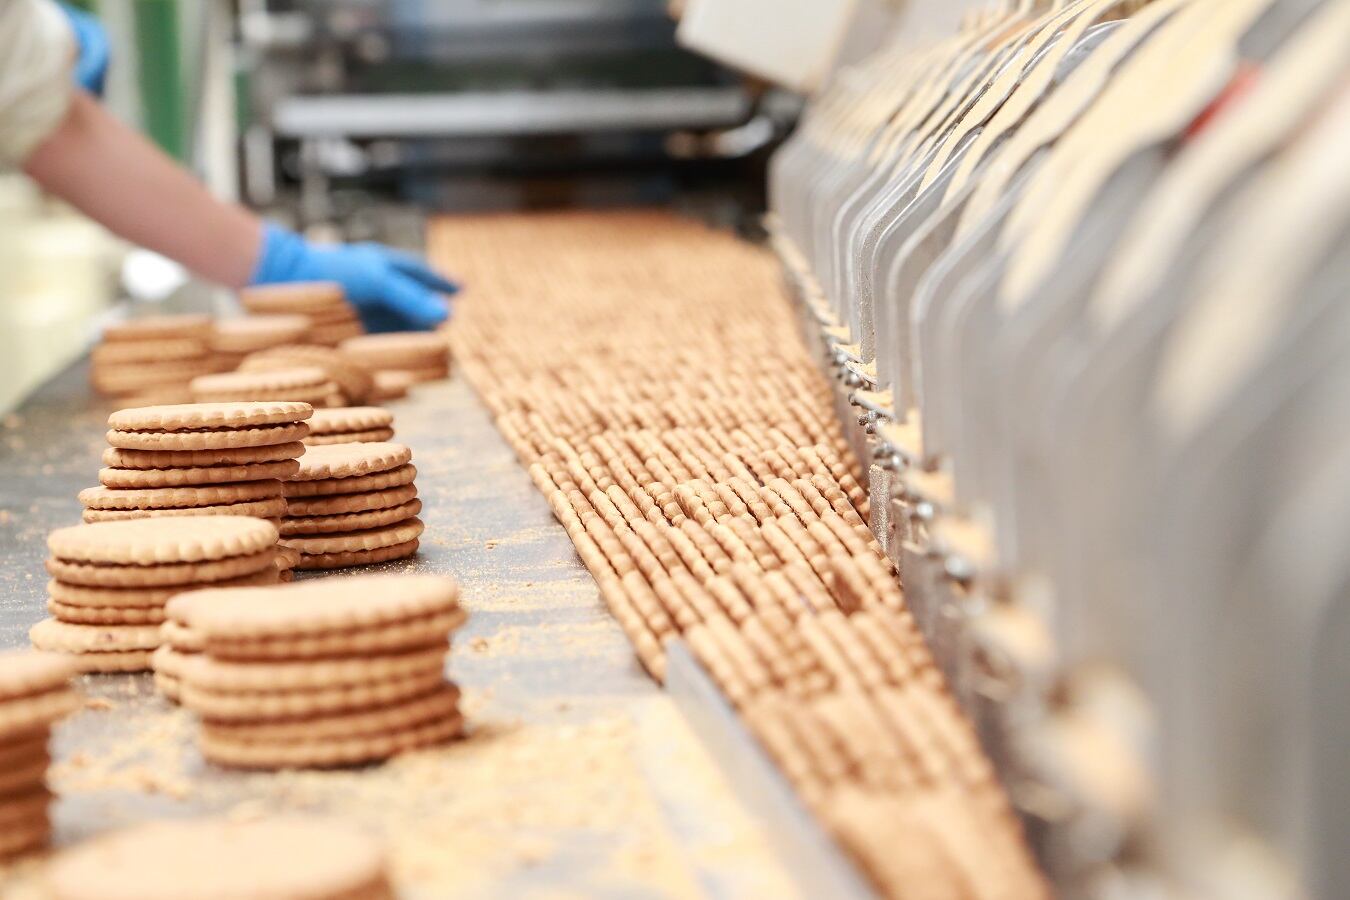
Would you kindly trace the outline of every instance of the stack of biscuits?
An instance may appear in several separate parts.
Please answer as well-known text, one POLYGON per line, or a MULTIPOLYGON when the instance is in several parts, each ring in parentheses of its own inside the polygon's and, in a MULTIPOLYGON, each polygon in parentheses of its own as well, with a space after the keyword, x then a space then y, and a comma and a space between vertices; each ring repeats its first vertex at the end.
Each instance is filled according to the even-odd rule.
POLYGON ((458 688, 446 681, 444 671, 451 633, 466 621, 454 579, 439 576, 385 575, 311 581, 259 590, 212 590, 180 595, 172 603, 174 616, 182 615, 190 631, 199 638, 205 652, 182 660, 179 685, 184 706, 201 716, 200 749, 207 760, 224 766, 263 769, 354 765, 384 760, 399 753, 447 741, 462 732, 458 688))
POLYGON ((147 402, 174 402, 188 399, 187 384, 195 377, 229 368, 223 362, 215 358, 209 347, 211 320, 206 315, 166 315, 139 318, 109 325, 104 329, 101 341, 91 352, 90 382, 95 391, 107 396, 149 398, 147 402))
POLYGON ((306 317, 295 315, 255 315, 215 321, 211 332, 210 345, 217 358, 227 363, 222 370, 226 371, 234 369, 248 354, 280 346, 305 342, 308 338, 312 324, 306 317))
POLYGON ((316 406, 341 406, 341 392, 324 368, 313 366, 297 366, 265 371, 231 372, 204 376, 194 379, 189 386, 195 402, 251 401, 280 400, 303 402, 316 406))
POLYGON ((125 519, 214 515, 243 515, 277 520, 284 512, 281 482, 300 470, 296 458, 306 451, 302 441, 309 433, 305 421, 314 411, 308 403, 274 401, 188 404, 125 409, 111 414, 99 486, 80 492, 86 523, 125 519))
POLYGON ((249 288, 240 293, 240 301, 250 313, 303 315, 310 323, 307 342, 318 345, 333 347, 345 340, 365 333, 355 308, 347 300, 340 284, 329 282, 299 282, 249 288))
POLYGON ((331 347, 302 345, 286 345, 250 354, 238 366, 239 372, 260 372, 301 367, 316 367, 322 369, 337 388, 337 399, 342 407, 365 403, 374 388, 370 371, 340 351, 331 347))
POLYGON ((416 474, 409 448, 401 444, 376 442, 334 444, 309 447, 300 461, 300 471, 282 486, 287 496, 287 513, 280 526, 281 545, 301 554, 295 569, 332 569, 401 559, 415 555, 424 526, 418 516, 422 507, 413 482, 416 474))
MULTIPOLYGON (((161 626, 161 645, 152 653, 151 662, 156 687, 166 698, 175 703, 181 702, 181 679, 184 666, 204 652, 204 644, 200 635, 192 630, 187 621, 187 611, 194 597, 210 596, 214 593, 229 588, 217 588, 181 592, 171 597, 164 609, 164 620, 161 626)), ((242 589, 273 586, 269 585, 238 585, 233 589, 242 589)))
POLYGON ((51 760, 48 747, 52 725, 79 707, 79 697, 69 684, 77 670, 68 657, 28 650, 0 651, 0 861, 46 845, 51 833, 48 810, 52 796, 44 783, 51 760))
POLYGON ((165 618, 165 603, 177 593, 211 585, 255 586, 277 584, 277 529, 265 520, 241 516, 213 516, 172 519, 137 519, 81 525, 55 530, 49 537, 48 617, 31 628, 29 636, 35 648, 68 655, 82 672, 129 672, 149 669, 151 653, 161 645, 161 624, 165 618))
POLYGON ((399 370, 384 369, 372 371, 372 390, 367 399, 371 402, 384 402, 405 398, 416 383, 416 379, 411 373, 399 370))
POLYGON ((342 342, 340 350, 373 371, 399 371, 407 373, 416 382, 439 380, 448 377, 450 365, 449 339, 443 334, 418 332, 400 332, 359 336, 342 342))
POLYGON ((310 435, 303 442, 308 446, 345 443, 385 442, 394 438, 393 415, 388 410, 378 407, 342 407, 338 408, 317 409, 309 421, 310 435))

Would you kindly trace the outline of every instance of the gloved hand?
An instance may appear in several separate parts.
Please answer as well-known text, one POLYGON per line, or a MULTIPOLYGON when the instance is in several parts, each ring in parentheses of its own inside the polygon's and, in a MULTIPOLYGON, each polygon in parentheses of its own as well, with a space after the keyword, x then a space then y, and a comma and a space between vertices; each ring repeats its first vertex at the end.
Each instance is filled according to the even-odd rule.
POLYGON ((414 256, 374 243, 347 245, 317 245, 284 228, 268 223, 265 227, 261 254, 250 285, 305 281, 334 281, 343 285, 349 301, 356 306, 368 329, 375 331, 430 329, 449 318, 449 304, 437 294, 451 295, 459 290, 457 285, 437 274, 414 256))
POLYGON ((76 39, 78 51, 74 74, 76 82, 87 91, 96 95, 102 95, 110 57, 110 45, 105 30, 97 18, 67 3, 63 2, 58 4, 69 20, 76 39))

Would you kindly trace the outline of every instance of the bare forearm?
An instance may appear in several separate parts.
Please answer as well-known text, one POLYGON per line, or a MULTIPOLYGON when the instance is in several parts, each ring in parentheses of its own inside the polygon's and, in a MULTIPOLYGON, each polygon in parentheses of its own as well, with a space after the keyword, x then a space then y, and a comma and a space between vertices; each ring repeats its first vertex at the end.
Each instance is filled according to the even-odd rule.
POLYGON ((78 93, 60 127, 30 155, 24 166, 26 172, 51 193, 60 197, 123 238, 175 260, 201 276, 229 287, 243 287, 248 281, 256 265, 261 239, 261 223, 256 217, 239 206, 218 200, 184 169, 141 136, 118 121, 86 94, 78 93))

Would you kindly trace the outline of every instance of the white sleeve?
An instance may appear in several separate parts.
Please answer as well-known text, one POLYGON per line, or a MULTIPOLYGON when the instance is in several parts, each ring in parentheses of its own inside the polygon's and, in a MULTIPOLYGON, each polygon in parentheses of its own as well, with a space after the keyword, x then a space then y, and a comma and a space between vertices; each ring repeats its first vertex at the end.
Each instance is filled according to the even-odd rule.
POLYGON ((38 144, 56 129, 67 111, 73 92, 72 74, 76 51, 73 32, 65 16, 52 0, 0 0, 0 169, 18 167, 38 144))

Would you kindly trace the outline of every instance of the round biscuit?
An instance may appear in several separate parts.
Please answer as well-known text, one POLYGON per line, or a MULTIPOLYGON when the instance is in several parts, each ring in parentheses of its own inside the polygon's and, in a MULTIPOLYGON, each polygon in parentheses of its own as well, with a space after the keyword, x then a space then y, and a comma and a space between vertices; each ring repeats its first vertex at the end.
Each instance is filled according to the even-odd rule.
POLYGON ((139 469, 101 468, 98 479, 106 487, 118 489, 140 489, 158 487, 179 487, 218 483, 231 483, 262 480, 287 480, 299 471, 299 462, 295 459, 285 459, 280 461, 249 464, 187 468, 139 469))
POLYGON ((144 587, 110 588, 68 584, 55 579, 47 581, 47 593, 50 598, 62 604, 95 607, 161 607, 177 594, 207 587, 239 587, 266 586, 275 584, 275 572, 265 568, 256 572, 212 583, 189 584, 161 587, 144 587))
POLYGON ((136 607, 132 606, 112 607, 95 607, 64 604, 49 598, 46 603, 47 611, 55 618, 61 621, 76 624, 103 625, 157 625, 163 622, 165 617, 162 607, 136 607))
POLYGON ((307 404, 282 401, 232 402, 183 404, 126 409, 115 412, 108 418, 108 427, 115 431, 141 432, 146 431, 194 431, 202 429, 241 429, 267 425, 290 424, 302 422, 310 417, 312 410, 307 404))
POLYGON ((332 740, 299 742, 281 741, 276 742, 242 741, 204 729, 198 739, 203 758, 215 764, 227 767, 253 769, 324 768, 359 765, 381 761, 401 754, 440 745, 460 736, 463 732, 462 714, 456 713, 451 716, 382 735, 332 740))
POLYGON ((372 550, 360 550, 321 554, 303 554, 299 563, 294 567, 296 571, 317 570, 328 570, 381 563, 413 557, 419 549, 419 541, 415 539, 404 543, 372 550))
POLYGON ((358 361, 375 369, 391 368, 404 369, 441 363, 449 357, 449 344, 444 336, 431 332, 395 332, 364 335, 343 341, 339 346, 342 351, 358 361))
POLYGON ((306 451, 303 442, 287 442, 281 444, 250 447, 192 451, 154 451, 128 450, 110 447, 103 451, 102 461, 105 466, 123 469, 153 469, 209 467, 263 463, 295 459, 306 451))
MULTIPOLYGON (((281 522, 280 531, 283 536, 303 536, 377 528, 398 523, 415 517, 420 513, 422 505, 420 500, 414 499, 398 506, 352 513, 312 517, 289 517, 281 522)), ((291 549, 302 549, 287 546, 291 549)))
POLYGON ((36 623, 30 630, 29 636, 34 646, 40 649, 63 653, 74 654, 100 652, 119 652, 156 649, 162 641, 159 625, 90 625, 69 623, 49 618, 36 623))
POLYGON ((371 626, 361 629, 336 630, 314 634, 235 638, 221 638, 207 637, 205 641, 206 652, 217 658, 235 660, 272 660, 291 661, 333 657, 399 653, 443 644, 451 633, 463 625, 468 616, 461 608, 402 621, 371 626))
POLYGON ((297 518, 315 516, 334 516, 388 508, 405 504, 417 497, 417 490, 413 483, 383 490, 309 498, 291 498, 287 500, 287 515, 297 518))
POLYGON ((311 435, 322 435, 366 431, 374 429, 392 427, 394 419, 393 414, 384 408, 372 406, 363 407, 346 407, 317 410, 310 421, 311 435))
MULTIPOLYGON (((345 658, 274 662, 234 662, 203 655, 189 658, 184 664, 190 671, 190 680, 200 688, 220 692, 305 691, 400 679, 428 673, 443 673, 449 646, 448 640, 423 648, 400 653, 345 658)), ((182 669, 171 674, 182 674, 182 669)))
POLYGON ((334 282, 314 281, 264 285, 245 288, 238 293, 242 304, 250 313, 263 314, 286 313, 305 313, 349 306, 341 284, 334 282))
MULTIPOLYGON (((25 737, 45 735, 54 723, 80 708, 80 696, 68 686, 11 699, 0 705, 0 741, 9 742, 25 737)), ((75 673, 83 671, 77 659, 67 656, 68 664, 75 673)))
POLYGON ((385 442, 331 445, 310 447, 299 461, 299 472, 290 480, 299 481, 308 481, 355 477, 395 469, 410 462, 411 450, 405 445, 385 442))
MULTIPOLYGON (((160 587, 224 581, 266 570, 275 571, 275 547, 254 554, 200 562, 148 565, 122 565, 73 562, 49 557, 45 564, 48 572, 56 579, 74 585, 107 588, 131 588, 160 587)), ((173 521, 193 521, 190 517, 173 521)), ((157 521, 148 519, 131 521, 157 521)))
POLYGON ((209 338, 209 344, 213 350, 225 353, 247 353, 285 344, 294 343, 305 338, 311 327, 311 321, 305 316, 292 314, 263 314, 216 320, 209 338))
POLYGON ((452 577, 431 575, 366 575, 337 579, 312 580, 275 588, 205 590, 183 594, 171 601, 170 614, 207 637, 236 639, 312 635, 417 620, 430 615, 459 611, 459 586, 452 577))
POLYGON ((306 498, 356 494, 383 490, 412 484, 417 474, 417 468, 410 463, 387 471, 343 478, 325 478, 312 481, 297 481, 283 482, 281 491, 288 498, 306 498))
POLYGON ((48 548, 54 557, 63 561, 123 565, 147 565, 212 561, 255 554, 274 546, 277 538, 276 528, 261 519, 239 516, 215 516, 211 517, 185 517, 171 522, 157 519, 145 519, 77 525, 52 531, 48 539, 48 548))
POLYGON ((444 683, 443 674, 438 671, 353 685, 336 686, 302 691, 220 692, 202 688, 187 680, 180 679, 181 703, 208 723, 255 724, 301 719, 320 724, 318 717, 352 713, 380 708, 426 695, 444 683))
POLYGON ((420 537, 424 530, 424 525, 420 519, 414 517, 394 524, 368 528, 364 530, 317 535, 288 535, 279 539, 280 545, 297 550, 303 555, 320 555, 359 551, 376 550, 408 542, 420 537))
POLYGON ((142 518, 170 518, 188 516, 244 516, 270 520, 282 518, 288 512, 285 498, 278 496, 269 499, 222 505, 166 509, 111 510, 85 509, 82 514, 83 522, 90 523, 142 518))
MULTIPOLYGON (((458 687, 443 680, 436 680, 416 693, 376 707, 343 712, 319 713, 304 716, 301 720, 257 721, 218 721, 208 718, 203 727, 215 735, 248 742, 300 742, 381 735, 424 723, 456 715, 461 694, 458 687)), ((184 684, 186 697, 190 686, 184 684)))
POLYGON ((200 339, 210 332, 212 319, 204 314, 167 314, 141 316, 107 324, 102 331, 102 340, 108 342, 156 340, 186 338, 200 339))
POLYGON ((315 446, 336 444, 353 443, 385 442, 390 440, 396 435, 392 428, 382 428, 368 431, 331 434, 306 437, 304 443, 308 446, 315 446))
POLYGON ((45 747, 40 751, 27 758, 15 760, 0 770, 0 804, 11 796, 45 788, 45 777, 51 762, 50 756, 45 747))
POLYGON ((25 649, 0 650, 0 703, 14 698, 29 696, 57 689, 67 685, 75 674, 75 670, 67 658, 61 655, 25 649))
MULTIPOLYGON (((217 449, 270 445, 301 440, 309 434, 306 422, 287 423, 231 428, 210 428, 170 431, 140 430, 109 430, 104 436, 111 447, 125 449, 185 451, 190 450, 217 449)), ((310 403, 301 404, 312 410, 310 403)))
POLYGON ((95 367, 106 364, 172 362, 197 359, 207 354, 207 347, 203 341, 189 338, 162 338, 120 342, 105 342, 93 348, 90 355, 91 363, 95 367))
POLYGON ((261 501, 283 496, 283 484, 276 479, 245 482, 194 486, 174 488, 115 489, 99 486, 83 489, 77 497, 85 508, 98 510, 181 509, 224 506, 240 503, 261 501))

